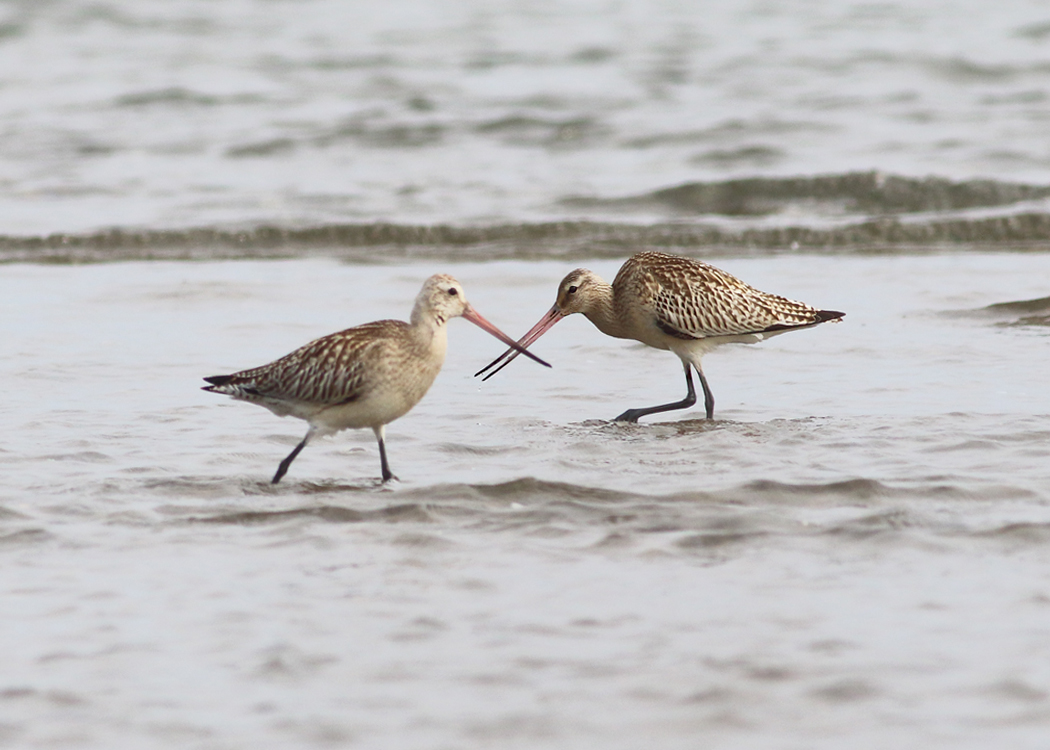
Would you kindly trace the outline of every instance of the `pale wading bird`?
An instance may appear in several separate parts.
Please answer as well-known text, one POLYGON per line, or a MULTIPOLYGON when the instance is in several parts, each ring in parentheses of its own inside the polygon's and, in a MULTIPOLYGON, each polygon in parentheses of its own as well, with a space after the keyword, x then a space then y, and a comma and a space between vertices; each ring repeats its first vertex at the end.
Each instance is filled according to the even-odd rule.
POLYGON ((382 320, 357 326, 316 340, 267 365, 231 374, 204 378, 210 384, 202 389, 264 406, 278 416, 294 416, 310 423, 305 437, 280 464, 271 482, 278 483, 298 454, 314 437, 331 434, 349 428, 371 428, 377 437, 383 482, 396 478, 389 469, 385 447, 385 425, 407 413, 424 397, 442 367, 447 347, 447 321, 460 315, 510 346, 549 368, 549 364, 526 351, 474 310, 466 299, 461 285, 450 275, 439 274, 428 278, 416 299, 409 323, 397 320, 382 320))
MULTIPOLYGON (((691 369, 696 369, 703 391, 707 419, 714 418, 714 398, 701 367, 701 356, 716 346, 728 343, 755 343, 785 332, 809 328, 825 322, 841 320, 845 313, 814 308, 806 304, 757 290, 720 269, 696 260, 657 252, 642 252, 625 261, 611 285, 587 269, 575 269, 561 281, 555 304, 541 320, 517 342, 526 349, 560 320, 573 313, 583 313, 600 331, 612 337, 636 340, 650 347, 672 351, 683 362, 688 392, 683 400, 645 408, 627 409, 615 421, 635 422, 642 416, 692 407, 697 401, 691 369)), ((510 349, 479 372, 489 378, 517 356, 518 350, 510 349)))

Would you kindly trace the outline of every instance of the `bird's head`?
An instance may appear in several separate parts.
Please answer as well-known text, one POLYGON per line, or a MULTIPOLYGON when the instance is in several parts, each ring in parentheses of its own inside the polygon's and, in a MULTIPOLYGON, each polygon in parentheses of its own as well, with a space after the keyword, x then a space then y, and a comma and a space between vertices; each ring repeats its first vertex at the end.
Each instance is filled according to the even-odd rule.
POLYGON ((593 308, 599 299, 603 296, 608 285, 598 276, 588 269, 580 268, 569 273, 560 283, 555 306, 561 317, 576 313, 584 313, 593 308))

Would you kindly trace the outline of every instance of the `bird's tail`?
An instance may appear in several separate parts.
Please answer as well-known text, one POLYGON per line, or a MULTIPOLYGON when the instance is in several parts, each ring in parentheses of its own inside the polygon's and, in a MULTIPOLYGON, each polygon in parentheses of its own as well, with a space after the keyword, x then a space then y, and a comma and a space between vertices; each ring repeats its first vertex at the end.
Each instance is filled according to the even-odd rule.
POLYGON ((844 312, 825 310, 818 310, 815 316, 815 323, 820 323, 840 320, 845 316, 844 312))
POLYGON ((214 392, 226 392, 226 390, 222 387, 230 384, 233 379, 233 375, 220 375, 202 378, 212 385, 202 387, 202 390, 214 392))

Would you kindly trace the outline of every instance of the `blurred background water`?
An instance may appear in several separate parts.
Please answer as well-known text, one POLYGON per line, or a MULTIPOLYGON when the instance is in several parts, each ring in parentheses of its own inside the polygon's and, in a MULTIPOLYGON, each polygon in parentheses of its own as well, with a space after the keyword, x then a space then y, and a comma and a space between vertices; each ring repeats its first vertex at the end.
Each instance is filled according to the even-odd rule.
POLYGON ((615 222, 777 215, 777 223, 805 224, 889 214, 967 211, 979 215, 1045 211, 1050 153, 1047 135, 1050 21, 1042 2, 776 3, 740 2, 709 4, 583 0, 500 2, 393 0, 380 6, 331 0, 76 2, 8 1, 0 5, 0 218, 6 236, 42 236, 116 228, 140 230, 275 226, 286 229, 335 224, 476 225, 589 219, 615 222), (740 193, 732 179, 773 180, 740 193))
POLYGON ((1050 9, 1043 2, 799 3, 545 2, 105 1, 0 2, 0 513, 0 747, 756 747, 1044 747, 1050 727, 1050 393, 1050 208, 1050 9), (710 354, 704 366, 718 402, 714 423, 693 410, 622 426, 605 421, 626 409, 681 397, 681 367, 671 355, 603 337, 580 317, 562 323, 536 346, 553 371, 520 361, 484 384, 470 376, 500 350, 472 326, 453 321, 446 368, 422 404, 388 429, 389 460, 402 482, 381 488, 372 434, 348 432, 309 446, 277 489, 266 482, 305 427, 199 391, 200 377, 265 363, 318 336, 379 317, 406 317, 423 278, 438 271, 456 274, 479 310, 510 334, 520 334, 551 306, 558 280, 582 264, 611 279, 624 257, 646 248, 699 256, 764 289, 848 313, 844 322, 710 354))

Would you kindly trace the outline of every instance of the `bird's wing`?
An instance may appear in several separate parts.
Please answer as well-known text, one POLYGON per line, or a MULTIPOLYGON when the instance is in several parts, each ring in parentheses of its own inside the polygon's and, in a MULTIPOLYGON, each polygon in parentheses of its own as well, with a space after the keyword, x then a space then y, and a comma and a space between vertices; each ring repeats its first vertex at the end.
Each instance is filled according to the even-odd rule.
POLYGON ((384 345, 390 336, 400 333, 400 328, 407 327, 403 322, 390 320, 370 323, 326 336, 311 342, 285 356, 266 365, 233 374, 224 386, 236 388, 242 398, 276 399, 282 401, 307 401, 314 404, 328 406, 352 402, 363 397, 371 388, 372 380, 367 377, 371 364, 383 354, 384 345))
POLYGON ((815 324, 820 321, 817 309, 803 303, 755 289, 728 273, 702 262, 676 256, 659 255, 659 262, 647 261, 642 294, 654 316, 656 325, 667 334, 680 338, 693 339, 721 336, 762 333, 815 324))

